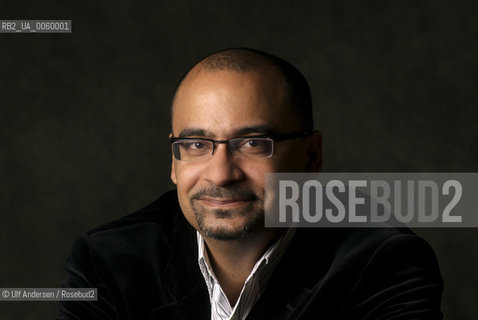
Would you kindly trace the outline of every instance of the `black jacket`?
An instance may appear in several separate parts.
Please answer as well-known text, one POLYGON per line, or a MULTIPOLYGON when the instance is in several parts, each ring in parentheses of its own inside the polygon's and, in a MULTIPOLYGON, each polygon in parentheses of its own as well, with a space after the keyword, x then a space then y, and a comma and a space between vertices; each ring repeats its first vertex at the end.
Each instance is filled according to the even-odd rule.
MULTIPOLYGON (((426 242, 406 229, 384 228, 317 229, 298 229, 262 296, 253 308, 247 319, 319 319, 323 320, 342 319, 441 319, 440 302, 443 284, 434 253, 426 242)), ((67 275, 62 287, 98 287, 98 302, 59 302, 59 319, 210 319, 210 304, 206 285, 198 266, 196 232, 187 222, 179 208, 176 192, 171 191, 140 211, 95 229, 80 237, 75 243, 66 265, 67 275)))

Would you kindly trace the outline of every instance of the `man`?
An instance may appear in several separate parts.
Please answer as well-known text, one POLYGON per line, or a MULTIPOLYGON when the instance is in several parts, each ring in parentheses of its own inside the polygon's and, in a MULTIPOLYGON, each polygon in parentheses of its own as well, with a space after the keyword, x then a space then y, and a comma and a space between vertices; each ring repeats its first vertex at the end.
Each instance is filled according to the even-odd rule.
POLYGON ((64 282, 65 287, 98 287, 98 302, 61 302, 59 319, 440 319, 441 278, 433 251, 423 240, 405 229, 281 229, 264 227, 265 172, 315 172, 321 169, 320 133, 313 131, 310 93, 307 83, 298 70, 283 60, 265 53, 249 49, 230 49, 215 53, 202 60, 188 72, 177 89, 172 106, 172 131, 170 135, 172 152, 171 180, 177 185, 177 192, 169 192, 142 210, 89 232, 76 242, 67 264, 68 275, 64 282))

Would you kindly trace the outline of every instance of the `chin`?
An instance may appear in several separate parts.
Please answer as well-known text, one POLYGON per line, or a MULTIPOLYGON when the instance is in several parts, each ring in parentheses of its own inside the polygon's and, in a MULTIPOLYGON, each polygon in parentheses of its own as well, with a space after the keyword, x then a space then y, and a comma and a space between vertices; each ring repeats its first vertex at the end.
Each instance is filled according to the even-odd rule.
POLYGON ((235 240, 242 238, 248 234, 249 233, 248 231, 244 229, 240 230, 228 230, 225 228, 204 228, 200 230, 206 237, 218 240, 228 241, 235 240))
POLYGON ((199 231, 204 235, 210 238, 218 240, 236 240, 242 238, 246 236, 256 229, 258 225, 262 220, 261 219, 240 221, 233 221, 233 219, 219 219, 222 220, 217 222, 217 218, 212 218, 216 221, 206 221, 210 219, 201 219, 200 217, 197 221, 199 231))

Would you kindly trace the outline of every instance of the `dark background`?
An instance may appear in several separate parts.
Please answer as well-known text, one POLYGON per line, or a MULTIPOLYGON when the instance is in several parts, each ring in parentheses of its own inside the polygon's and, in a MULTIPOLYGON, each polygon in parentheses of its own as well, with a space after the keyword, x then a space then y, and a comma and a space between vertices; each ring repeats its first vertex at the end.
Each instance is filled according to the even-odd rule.
MULTIPOLYGON (((477 48, 478 30, 476 1, 284 1, 130 1, 38 1, 34 3, 1 1, 0 19, 73 19, 73 34, 0 34, 0 287, 58 287, 64 275, 64 264, 74 239, 80 234, 100 224, 131 212, 147 204, 172 187, 169 177, 170 154, 167 136, 169 132, 169 105, 176 83, 184 72, 202 56, 225 47, 247 46, 270 52, 288 60, 301 69, 310 83, 314 98, 316 127, 323 132, 325 161, 323 169, 329 172, 478 172, 477 48)), ((478 312, 478 236, 475 229, 422 229, 418 231, 435 249, 445 281, 443 308, 446 319, 476 319, 478 312)), ((56 302, 0 302, 0 319, 48 319, 56 314, 56 302)))

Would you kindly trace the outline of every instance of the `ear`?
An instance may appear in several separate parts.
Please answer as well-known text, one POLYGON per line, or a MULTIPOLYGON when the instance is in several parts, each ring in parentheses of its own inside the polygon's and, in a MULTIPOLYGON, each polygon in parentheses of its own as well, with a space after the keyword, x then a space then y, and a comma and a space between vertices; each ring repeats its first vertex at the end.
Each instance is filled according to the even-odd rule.
POLYGON ((177 184, 177 181, 175 171, 175 163, 174 156, 172 156, 173 158, 172 157, 171 172, 171 179, 174 184, 177 184))
POLYGON ((307 149, 307 156, 308 158, 306 168, 306 172, 318 172, 321 170, 322 162, 322 140, 320 131, 314 130, 312 134, 307 138, 308 142, 307 149))
MULTIPOLYGON (((172 159, 171 166, 171 174, 170 174, 172 182, 175 184, 177 184, 177 181, 175 171, 175 161, 174 156, 171 152, 172 159)), ((173 135, 172 131, 169 135, 169 137, 170 139, 173 135)))

